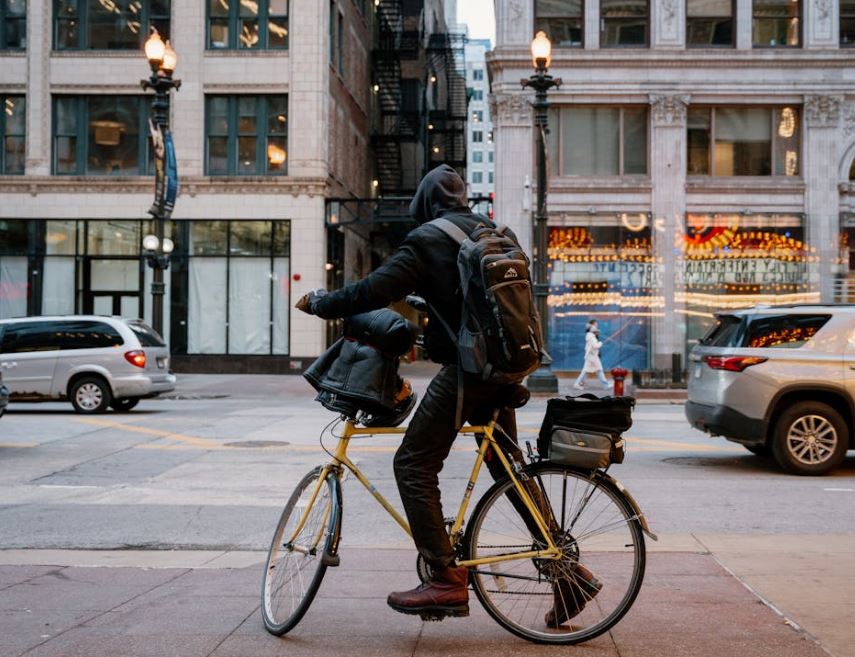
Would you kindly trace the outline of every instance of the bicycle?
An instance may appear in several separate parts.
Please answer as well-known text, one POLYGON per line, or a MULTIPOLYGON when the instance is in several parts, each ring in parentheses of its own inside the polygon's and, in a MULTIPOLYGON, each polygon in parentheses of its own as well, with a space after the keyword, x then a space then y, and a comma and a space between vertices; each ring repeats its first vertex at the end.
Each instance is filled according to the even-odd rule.
MULTIPOLYGON (((480 440, 475 460, 459 509, 448 531, 460 566, 467 566, 475 594, 490 616, 511 633, 535 643, 574 644, 592 639, 614 626, 631 607, 642 585, 646 560, 645 534, 655 540, 637 503, 621 484, 603 470, 586 471, 540 459, 523 467, 503 452, 494 433, 503 431, 496 421, 500 410, 496 410, 489 425, 464 426, 458 434, 473 434, 480 440), (554 606, 556 582, 567 579, 582 562, 604 585, 595 598, 576 586, 572 596, 583 595, 583 609, 566 624, 549 628, 543 617, 554 606), (494 483, 478 501, 464 530, 464 518, 481 468, 489 450, 498 457, 507 475, 494 483), (523 520, 513 503, 521 501, 531 517, 523 520), (539 503, 549 511, 543 514, 532 496, 542 497, 539 503)), ((348 445, 355 436, 404 434, 406 427, 358 427, 356 417, 341 416, 344 426, 330 462, 311 470, 296 487, 282 513, 268 554, 262 586, 262 618, 267 631, 279 637, 297 626, 313 600, 328 567, 338 566, 342 507, 341 480, 348 469, 409 536, 411 531, 405 520, 347 456, 348 445)), ((528 391, 518 386, 526 395, 521 405, 512 391, 500 408, 521 406, 528 398, 528 391)), ((419 555, 416 569, 423 582, 430 576, 429 567, 419 555)))

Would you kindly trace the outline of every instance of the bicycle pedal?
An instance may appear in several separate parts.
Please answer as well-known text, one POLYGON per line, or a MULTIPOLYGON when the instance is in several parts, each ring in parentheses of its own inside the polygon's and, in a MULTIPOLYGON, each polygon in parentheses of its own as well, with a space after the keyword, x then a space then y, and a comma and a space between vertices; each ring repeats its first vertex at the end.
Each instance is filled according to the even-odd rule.
POLYGON ((321 558, 321 563, 326 566, 331 567, 338 567, 340 564, 340 556, 336 554, 337 555, 331 555, 327 553, 324 553, 321 558))

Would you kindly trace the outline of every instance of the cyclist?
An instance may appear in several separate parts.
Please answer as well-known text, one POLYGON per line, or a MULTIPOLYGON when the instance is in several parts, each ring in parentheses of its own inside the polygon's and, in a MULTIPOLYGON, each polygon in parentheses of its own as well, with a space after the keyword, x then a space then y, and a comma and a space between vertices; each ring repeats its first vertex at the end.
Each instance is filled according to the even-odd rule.
MULTIPOLYGON (((362 280, 328 293, 320 289, 304 296, 295 304, 298 309, 325 319, 341 318, 384 307, 414 292, 425 298, 429 305, 425 344, 428 356, 443 367, 430 383, 394 458, 395 477, 416 547, 432 570, 433 576, 428 582, 408 591, 391 593, 387 601, 390 607, 402 613, 426 615, 437 618, 468 615, 468 576, 466 568, 455 566, 455 555, 447 533, 441 505, 438 475, 460 427, 456 422, 458 395, 457 349, 435 314, 440 315, 456 334, 461 316, 460 278, 457 265, 459 245, 439 228, 427 223, 440 217, 447 219, 469 234, 489 220, 471 212, 468 206, 464 181, 450 166, 443 164, 429 172, 421 182, 409 208, 411 215, 420 225, 410 232, 403 243, 385 263, 362 280)), ((487 424, 492 418, 495 400, 503 387, 463 375, 462 419, 474 424, 487 424)), ((515 415, 513 409, 503 409, 497 421, 511 439, 499 438, 505 451, 518 462, 523 463, 523 456, 517 444, 515 415)), ((555 626, 573 615, 559 598, 564 597, 556 586, 555 609, 547 614, 546 623, 555 626)), ((498 458, 486 460, 488 468, 494 479, 505 474, 498 458)))

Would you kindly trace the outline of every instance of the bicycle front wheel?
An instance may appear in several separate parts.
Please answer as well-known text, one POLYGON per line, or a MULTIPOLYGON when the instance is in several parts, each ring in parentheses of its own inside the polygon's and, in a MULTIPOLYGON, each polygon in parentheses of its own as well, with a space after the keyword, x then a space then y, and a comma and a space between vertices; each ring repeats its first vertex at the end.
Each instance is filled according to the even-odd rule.
POLYGON ((282 513, 269 550, 262 587, 262 615, 265 628, 271 633, 278 636, 286 633, 296 626, 308 609, 316 594, 327 568, 324 556, 330 554, 338 539, 341 519, 341 507, 339 483, 334 473, 328 473, 324 481, 320 479, 322 469, 318 467, 307 474, 296 487, 282 513))
MULTIPOLYGON (((476 594, 486 611, 501 625, 514 634, 536 643, 573 644, 589 640, 605 632, 620 620, 634 602, 642 583, 645 565, 645 545, 641 525, 634 509, 617 487, 607 478, 546 462, 526 467, 526 488, 541 498, 539 506, 548 506, 547 521, 553 542, 563 551, 560 559, 515 559, 479 566, 471 570, 471 580, 476 594)), ((494 484, 479 502, 473 514, 467 531, 465 551, 468 559, 479 559, 545 548, 544 541, 530 515, 521 504, 512 482, 507 478, 494 484)))

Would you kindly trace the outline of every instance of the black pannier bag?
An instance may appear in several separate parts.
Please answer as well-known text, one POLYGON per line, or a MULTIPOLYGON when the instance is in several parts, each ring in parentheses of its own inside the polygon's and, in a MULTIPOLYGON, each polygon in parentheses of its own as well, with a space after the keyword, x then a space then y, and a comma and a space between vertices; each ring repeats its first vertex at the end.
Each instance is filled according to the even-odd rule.
POLYGON ((562 464, 587 469, 603 468, 613 463, 622 463, 624 456, 624 443, 620 435, 632 426, 631 414, 635 404, 635 398, 610 396, 599 398, 590 394, 573 397, 553 398, 548 401, 546 413, 538 437, 538 451, 541 457, 562 464))

